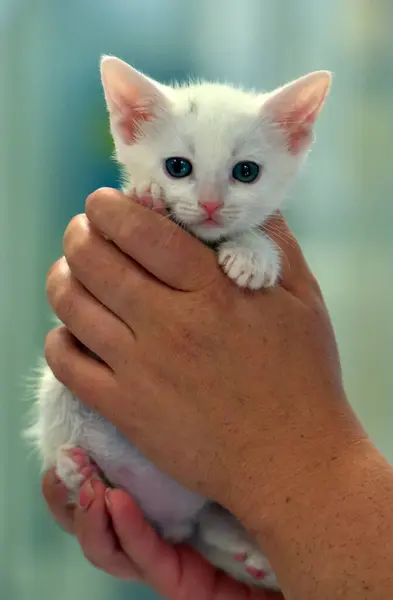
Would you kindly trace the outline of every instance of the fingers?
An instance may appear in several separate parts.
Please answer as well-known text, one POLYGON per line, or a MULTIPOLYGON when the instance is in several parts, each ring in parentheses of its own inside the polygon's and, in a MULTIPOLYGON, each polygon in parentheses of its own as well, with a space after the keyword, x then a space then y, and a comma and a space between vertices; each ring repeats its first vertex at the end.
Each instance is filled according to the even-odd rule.
POLYGON ((110 415, 112 404, 116 405, 115 399, 117 394, 117 388, 116 381, 112 372, 105 364, 99 362, 82 351, 77 342, 64 326, 51 331, 46 338, 45 351, 46 359, 56 378, 74 393, 77 397, 82 397, 85 403, 95 410, 97 406, 108 405, 108 398, 112 401, 107 411, 110 415))
POLYGON ((138 507, 124 491, 115 489, 108 492, 108 511, 111 515, 112 523, 120 544, 126 554, 136 566, 144 581, 153 587, 162 597, 175 600, 185 599, 190 600, 199 600, 203 598, 212 598, 219 600, 267 600, 274 597, 279 600, 280 596, 274 595, 258 590, 252 591, 246 586, 219 572, 196 552, 190 547, 183 545, 173 547, 162 540, 144 519, 138 507))
POLYGON ((178 591, 180 567, 175 549, 164 542, 144 519, 140 510, 132 499, 123 490, 109 490, 107 495, 108 511, 111 517, 114 530, 121 546, 125 553, 136 566, 143 579, 165 597, 175 597, 175 591, 178 591))
POLYGON ((281 285, 283 287, 295 295, 300 295, 308 290, 316 291, 320 294, 318 285, 305 259, 301 249, 295 237, 294 237, 281 213, 275 213, 267 222, 263 228, 271 239, 278 245, 282 252, 283 257, 282 262, 281 285))
POLYGON ((74 277, 100 302, 123 321, 129 324, 130 312, 132 316, 134 325, 142 307, 146 305, 145 297, 156 298, 166 289, 160 282, 134 261, 123 253, 117 246, 103 238, 87 219, 86 215, 80 215, 73 219, 66 229, 63 242, 66 261, 74 277))
MULTIPOLYGON (((155 212, 144 208, 115 190, 104 188, 93 193, 86 201, 86 215, 93 225, 112 240, 115 244, 152 274, 168 285, 177 289, 188 291, 200 289, 209 285, 217 275, 218 269, 214 254, 174 224, 155 212)), ((299 245, 287 225, 281 214, 275 214, 263 228, 282 250, 283 254, 282 277, 282 287, 295 294, 300 295, 308 289, 320 294, 318 285, 305 260, 299 245)))
POLYGON ((49 302, 59 318, 67 327, 70 332, 84 345, 109 365, 113 365, 118 354, 119 345, 126 347, 133 338, 129 328, 85 289, 71 273, 67 263, 63 257, 51 269, 47 278, 47 294, 49 302))
POLYGON ((135 567, 121 549, 112 528, 110 518, 106 509, 105 497, 106 487, 101 481, 94 477, 84 483, 79 494, 79 505, 75 508, 74 521, 74 530, 85 556, 93 565, 115 577, 126 580, 135 580, 139 578, 135 567))
POLYGON ((123 490, 110 490, 97 477, 93 477, 85 482, 80 489, 78 506, 67 506, 68 492, 52 470, 44 475, 42 486, 45 499, 54 518, 68 531, 76 535, 85 557, 96 567, 115 577, 125 580, 136 580, 145 581, 164 597, 174 599, 198 600, 203 596, 213 597, 217 600, 244 599, 266 600, 271 598, 279 600, 283 596, 255 589, 247 591, 245 586, 235 582, 225 575, 216 572, 209 564, 190 548, 182 546, 177 549, 165 543, 146 522, 135 502, 123 490))
POLYGON ((116 244, 119 248, 165 284, 179 290, 190 291, 201 289, 210 284, 216 277, 218 270, 214 253, 171 221, 156 212, 146 209, 116 190, 104 188, 93 193, 86 201, 86 215, 94 226, 116 244))
POLYGON ((42 492, 50 512, 54 518, 63 529, 69 533, 73 533, 74 531, 73 517, 74 507, 68 504, 68 492, 66 488, 57 476, 54 468, 45 474, 42 481, 42 492))

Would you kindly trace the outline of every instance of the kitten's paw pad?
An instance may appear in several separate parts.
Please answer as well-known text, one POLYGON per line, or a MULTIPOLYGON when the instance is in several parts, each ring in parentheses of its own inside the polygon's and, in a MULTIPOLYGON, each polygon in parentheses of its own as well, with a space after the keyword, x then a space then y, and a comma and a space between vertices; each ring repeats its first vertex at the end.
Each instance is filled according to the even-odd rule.
POLYGON ((271 575, 271 569, 270 565, 264 555, 258 550, 252 550, 248 552, 243 552, 237 553, 233 555, 233 559, 238 562, 243 563, 246 573, 255 579, 263 580, 267 577, 271 575))
POLYGON ((254 290, 275 285, 279 275, 279 262, 276 256, 267 258, 259 252, 244 248, 235 247, 229 244, 224 244, 219 251, 219 262, 226 274, 240 287, 244 287, 254 290))
POLYGON ((78 448, 65 445, 60 447, 57 452, 56 471, 57 475, 70 491, 76 491, 85 480, 93 475, 97 470, 95 466, 91 462, 86 452, 78 448))
POLYGON ((251 576, 256 579, 262 580, 271 575, 272 571, 269 563, 266 558, 259 550, 255 549, 249 553, 244 561, 244 566, 247 573, 251 576))
POLYGON ((66 452, 69 457, 82 468, 87 466, 91 463, 88 455, 86 451, 78 447, 71 447, 67 449, 67 447, 63 447, 58 451, 62 453, 66 452))
POLYGON ((257 579, 262 580, 266 578, 267 574, 265 570, 254 568, 256 567, 246 567, 246 571, 249 575, 255 579, 257 579))
POLYGON ((235 561, 244 563, 246 561, 248 554, 247 556, 247 552, 238 552, 233 555, 233 558, 235 561))
POLYGON ((163 191, 159 185, 155 182, 146 180, 135 186, 132 186, 128 191, 128 195, 129 195, 135 198, 137 202, 146 207, 151 209, 160 211, 165 209, 165 204, 163 198, 163 191))
POLYGON ((194 531, 195 527, 193 521, 184 521, 186 522, 174 523, 168 524, 162 527, 162 536, 168 541, 174 543, 178 543, 183 541, 191 537, 194 531))

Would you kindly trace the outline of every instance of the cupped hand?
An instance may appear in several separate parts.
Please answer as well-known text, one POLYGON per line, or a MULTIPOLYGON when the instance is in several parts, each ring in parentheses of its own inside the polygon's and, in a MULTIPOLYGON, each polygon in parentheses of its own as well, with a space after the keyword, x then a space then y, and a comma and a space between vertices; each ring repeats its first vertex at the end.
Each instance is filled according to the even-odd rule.
POLYGON ((80 491, 78 506, 67 505, 67 490, 57 477, 54 471, 48 471, 42 480, 43 493, 49 509, 56 520, 66 531, 76 535, 85 556, 96 567, 115 577, 125 580, 137 580, 148 585, 164 598, 170 600, 279 600, 284 597, 280 594, 254 589, 242 584, 219 572, 192 549, 184 545, 172 546, 162 540, 144 519, 139 509, 129 496, 122 490, 107 488, 98 478, 94 477, 84 483, 80 491))
POLYGON ((55 375, 85 403, 108 419, 150 459, 186 486, 218 501, 243 519, 251 505, 254 492, 267 509, 285 489, 290 496, 293 474, 301 470, 317 471, 320 460, 321 438, 328 438, 327 453, 338 454, 361 433, 353 418, 343 392, 340 365, 332 327, 318 286, 307 265, 298 245, 280 216, 270 222, 269 235, 275 238, 283 251, 283 272, 281 284, 270 290, 253 293, 240 289, 220 271, 215 253, 163 216, 140 206, 116 190, 99 190, 87 200, 86 213, 72 220, 64 236, 64 257, 51 269, 48 278, 48 296, 52 307, 65 326, 48 334, 45 354, 55 375), (75 338, 103 360, 103 364, 82 351, 75 338))

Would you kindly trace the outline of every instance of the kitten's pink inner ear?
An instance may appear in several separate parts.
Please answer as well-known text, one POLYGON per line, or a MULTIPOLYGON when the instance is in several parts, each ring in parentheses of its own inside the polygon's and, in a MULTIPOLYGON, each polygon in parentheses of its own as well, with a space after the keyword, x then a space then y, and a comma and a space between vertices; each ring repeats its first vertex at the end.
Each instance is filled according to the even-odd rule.
POLYGON ((106 101, 110 115, 114 135, 119 135, 124 143, 131 144, 136 140, 140 124, 153 119, 159 105, 165 105, 165 97, 155 82, 137 71, 124 62, 114 57, 104 57, 101 61, 101 75, 106 101))
POLYGON ((273 121, 279 125, 285 132, 287 140, 288 149, 294 156, 306 148, 312 142, 312 131, 316 120, 321 111, 329 90, 331 81, 331 77, 329 73, 324 72, 320 73, 314 73, 304 77, 285 87, 274 96, 267 101, 266 108, 271 109, 273 116, 273 121))
POLYGON ((139 124, 153 119, 153 110, 146 100, 143 104, 131 88, 123 91, 119 90, 108 90, 107 88, 105 93, 108 107, 120 135, 125 143, 128 144, 135 142, 139 124))
POLYGON ((288 148, 291 153, 296 154, 302 151, 305 145, 309 142, 312 135, 312 130, 323 104, 324 100, 321 100, 320 103, 312 108, 308 105, 297 107, 291 112, 278 116, 277 117, 276 122, 283 128, 287 135, 288 148))
POLYGON ((118 95, 112 98, 112 109, 111 111, 119 133, 126 144, 132 144, 136 140, 139 123, 150 121, 153 117, 153 113, 152 108, 147 105, 138 104, 138 100, 131 97, 123 97, 118 95))

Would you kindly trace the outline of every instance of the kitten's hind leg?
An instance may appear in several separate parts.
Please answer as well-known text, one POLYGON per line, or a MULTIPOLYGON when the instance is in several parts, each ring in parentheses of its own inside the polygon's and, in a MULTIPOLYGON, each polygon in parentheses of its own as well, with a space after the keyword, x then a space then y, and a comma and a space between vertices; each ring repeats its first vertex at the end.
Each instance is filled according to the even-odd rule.
POLYGON ((195 520, 189 519, 184 521, 176 523, 165 524, 160 526, 160 532, 163 538, 168 541, 173 543, 182 542, 186 540, 192 536, 194 532, 195 528, 195 520))
POLYGON ((201 516, 195 543, 195 547, 214 565, 237 579, 253 585, 278 589, 275 575, 267 559, 257 545, 237 519, 227 511, 218 505, 213 504, 206 507, 201 516))

